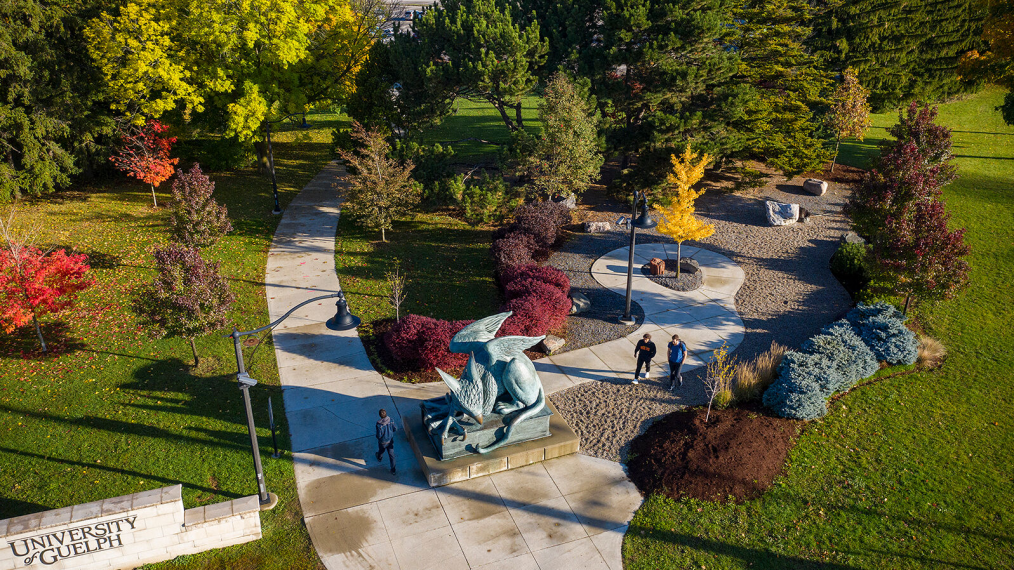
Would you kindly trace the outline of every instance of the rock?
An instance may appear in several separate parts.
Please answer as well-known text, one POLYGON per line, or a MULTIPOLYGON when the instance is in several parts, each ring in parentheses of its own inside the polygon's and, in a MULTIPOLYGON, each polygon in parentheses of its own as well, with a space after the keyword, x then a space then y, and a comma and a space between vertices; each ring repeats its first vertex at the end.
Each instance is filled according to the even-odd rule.
POLYGON ((655 258, 650 259, 649 263, 651 275, 664 275, 666 267, 665 261, 660 258, 655 257, 655 258))
POLYGON ((587 233, 598 233, 610 231, 612 229, 610 222, 606 221, 601 221, 597 222, 584 222, 584 231, 587 233))
POLYGON ((576 195, 572 194, 565 198, 560 196, 556 196, 551 199, 555 202, 561 203, 569 209, 576 209, 576 195))
POLYGON ((866 245, 866 240, 854 232, 847 232, 841 236, 840 242, 843 244, 846 243, 856 243, 866 245))
POLYGON ((577 314, 588 310, 591 306, 590 300, 583 294, 573 290, 570 295, 572 302, 572 306, 570 310, 570 314, 577 314))
POLYGON ((538 350, 547 354, 552 354, 557 351, 565 345, 566 341, 559 337, 552 335, 546 335, 545 339, 537 346, 538 350))
POLYGON ((783 226, 795 223, 799 218, 799 205, 782 203, 769 200, 765 201, 767 218, 770 225, 775 226, 783 226))
POLYGON ((826 193, 828 186, 828 182, 811 178, 804 181, 803 186, 804 190, 816 196, 821 196, 826 193))

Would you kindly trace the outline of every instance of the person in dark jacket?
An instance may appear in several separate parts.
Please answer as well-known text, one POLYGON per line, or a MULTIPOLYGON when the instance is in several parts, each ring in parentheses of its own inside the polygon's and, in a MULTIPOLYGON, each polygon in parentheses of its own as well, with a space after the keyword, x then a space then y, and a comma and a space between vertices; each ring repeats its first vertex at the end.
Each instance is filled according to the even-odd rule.
POLYGON ((386 410, 380 408, 379 413, 380 419, 376 424, 376 437, 378 440, 378 451, 375 455, 378 461, 381 461, 385 450, 388 454, 391 473, 396 475, 395 462, 395 456, 393 448, 393 438, 398 429, 387 414, 386 410))
POLYGON ((634 354, 637 363, 634 378, 632 384, 638 384, 638 379, 642 365, 645 367, 645 379, 650 371, 651 360, 656 354, 656 346, 651 340, 651 334, 645 334, 642 340, 638 342, 635 348, 634 354))
POLYGON ((681 368, 686 357, 687 347, 685 343, 681 341, 678 335, 674 334, 671 341, 667 346, 668 352, 668 359, 670 371, 669 376, 670 390, 675 390, 677 379, 681 387, 683 383, 682 375, 680 374, 681 368))

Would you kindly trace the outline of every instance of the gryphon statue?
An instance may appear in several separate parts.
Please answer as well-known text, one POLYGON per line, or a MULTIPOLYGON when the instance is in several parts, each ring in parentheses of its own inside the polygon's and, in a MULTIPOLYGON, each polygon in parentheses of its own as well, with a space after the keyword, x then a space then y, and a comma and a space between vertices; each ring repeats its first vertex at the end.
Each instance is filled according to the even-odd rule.
POLYGON ((446 407, 433 406, 429 409, 438 414, 447 413, 441 423, 445 439, 453 426, 463 435, 468 435, 455 416, 465 414, 482 424, 484 416, 493 412, 504 415, 518 412, 504 422, 506 427, 503 437, 485 447, 478 447, 478 453, 487 453, 507 443, 514 427, 543 410, 546 402, 544 388, 532 362, 522 351, 544 340, 544 335, 537 337, 507 336, 496 338, 495 334, 512 312, 505 312, 473 322, 455 335, 449 345, 450 352, 470 354, 467 365, 460 379, 456 379, 438 368, 438 372, 451 391, 446 407))

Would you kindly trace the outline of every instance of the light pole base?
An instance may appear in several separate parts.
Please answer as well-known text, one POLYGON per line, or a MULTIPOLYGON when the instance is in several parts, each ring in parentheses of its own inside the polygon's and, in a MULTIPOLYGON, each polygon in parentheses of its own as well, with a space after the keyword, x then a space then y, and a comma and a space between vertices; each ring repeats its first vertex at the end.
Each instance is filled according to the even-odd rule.
POLYGON ((281 215, 283 212, 283 210, 279 208, 274 208, 271 213, 274 215, 281 215))
POLYGON ((269 491, 268 496, 268 501, 265 503, 260 503, 260 510, 262 511, 271 510, 278 504, 279 500, 277 495, 269 491))
POLYGON ((620 323, 629 326, 636 324, 636 319, 632 316, 628 317, 620 316, 618 320, 620 323))

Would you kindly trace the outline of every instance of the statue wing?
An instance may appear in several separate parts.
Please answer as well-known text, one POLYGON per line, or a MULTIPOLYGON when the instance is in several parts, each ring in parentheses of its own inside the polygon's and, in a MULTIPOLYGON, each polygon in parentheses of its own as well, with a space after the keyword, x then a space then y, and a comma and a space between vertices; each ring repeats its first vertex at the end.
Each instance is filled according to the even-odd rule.
POLYGON ((507 336, 496 338, 486 343, 485 347, 489 354, 492 362, 501 361, 508 361, 522 353, 525 349, 529 348, 542 341, 546 335, 535 337, 513 336, 507 336))
POLYGON ((513 314, 509 311, 477 320, 460 331, 453 337, 449 345, 449 351, 453 353, 467 353, 482 349, 483 344, 494 339, 496 334, 506 319, 513 314))

